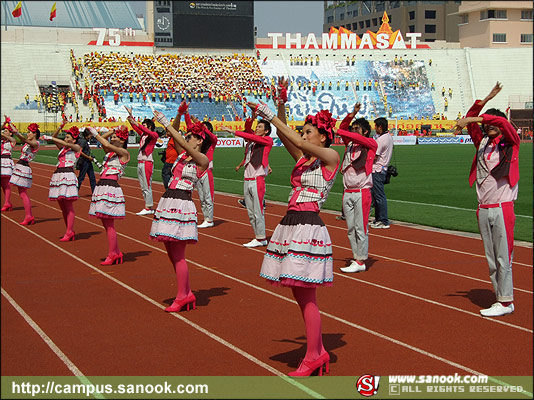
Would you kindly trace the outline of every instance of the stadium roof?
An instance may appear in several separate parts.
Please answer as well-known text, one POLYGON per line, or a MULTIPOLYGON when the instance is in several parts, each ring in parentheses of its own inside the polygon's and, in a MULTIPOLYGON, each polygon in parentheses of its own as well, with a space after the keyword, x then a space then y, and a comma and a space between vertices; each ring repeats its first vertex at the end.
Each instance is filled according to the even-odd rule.
POLYGON ((14 18, 11 13, 15 8, 19 1, 14 1, 2 1, 1 19, 2 29, 6 24, 12 26, 45 27, 53 28, 57 27, 66 28, 92 28, 96 27, 107 28, 130 28, 139 30, 142 29, 128 1, 56 1, 56 18, 50 22, 50 14, 54 1, 22 1, 22 13, 20 17, 14 18))

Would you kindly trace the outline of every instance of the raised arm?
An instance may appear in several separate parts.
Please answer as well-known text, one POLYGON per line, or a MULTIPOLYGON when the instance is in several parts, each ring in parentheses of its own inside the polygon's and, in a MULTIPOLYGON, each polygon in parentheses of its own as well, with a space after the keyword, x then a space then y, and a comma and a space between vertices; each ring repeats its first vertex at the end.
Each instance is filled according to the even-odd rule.
MULTIPOLYGON (((278 89, 278 93, 276 98, 277 110, 277 120, 289 129, 290 129, 287 125, 286 113, 285 108, 285 104, 287 101, 287 93, 288 81, 283 77, 281 77, 278 82, 279 86, 278 89)), ((297 148, 285 135, 280 135, 277 130, 277 134, 286 149, 295 160, 296 161, 302 157, 303 155, 302 151, 297 148)), ((254 102, 252 107, 249 103, 249 107, 253 108, 253 112, 256 113, 256 106, 254 102)))
POLYGON ((152 131, 136 121, 133 117, 132 113, 132 109, 127 107, 128 106, 124 106, 127 111, 128 111, 129 115, 127 118, 127 120, 130 124, 132 128, 137 134, 141 136, 143 135, 147 135, 156 140, 160 137, 158 135, 157 133, 152 131))
POLYGON ((173 138, 175 143, 176 143, 187 152, 188 155, 191 156, 199 168, 202 173, 207 169, 209 165, 209 161, 206 155, 192 147, 184 138, 181 133, 175 130, 174 128, 167 119, 161 112, 155 111, 154 110, 154 114, 158 122, 165 127, 166 130, 171 134, 173 138))
POLYGON ((19 132, 15 125, 11 122, 9 122, 10 131, 22 142, 29 145, 34 149, 38 148, 39 145, 37 139, 34 139, 30 140, 26 137, 19 133, 19 132))
POLYGON ((5 134, 2 131, 1 136, 2 138, 10 142, 14 145, 17 143, 16 139, 11 136, 9 136, 5 134))
POLYGON ((287 149, 296 161, 302 157, 305 154, 318 158, 324 163, 329 171, 333 171, 337 168, 340 159, 339 154, 335 150, 328 148, 315 145, 305 140, 296 132, 291 129, 276 116, 274 114, 265 104, 257 104, 249 102, 249 106, 253 107, 257 110, 258 114, 276 126, 278 135, 284 143, 283 137, 292 145, 292 149, 287 149))
MULTIPOLYGON (((53 141, 57 148, 61 149, 66 146, 66 142, 58 138, 59 133, 63 128, 67 122, 66 117, 65 119, 64 117, 62 122, 58 127, 49 140, 53 141)), ((47 135, 41 135, 43 139, 47 140, 48 139, 47 135)))
POLYGON ((353 142, 371 150, 376 150, 378 146, 377 142, 373 138, 369 138, 355 132, 351 132, 340 128, 335 133, 340 136, 344 141, 353 142))
POLYGON ((106 153, 111 152, 115 152, 124 162, 128 158, 129 160, 129 154, 127 150, 122 147, 115 146, 106 139, 114 132, 112 131, 107 132, 100 136, 97 131, 92 127, 85 127, 90 131, 92 136, 99 142, 101 143, 103 149, 106 153))
POLYGON ((350 124, 361 108, 361 103, 359 103, 359 102, 355 104, 353 111, 347 114, 347 115, 342 121, 338 129, 342 129, 349 132, 350 124))

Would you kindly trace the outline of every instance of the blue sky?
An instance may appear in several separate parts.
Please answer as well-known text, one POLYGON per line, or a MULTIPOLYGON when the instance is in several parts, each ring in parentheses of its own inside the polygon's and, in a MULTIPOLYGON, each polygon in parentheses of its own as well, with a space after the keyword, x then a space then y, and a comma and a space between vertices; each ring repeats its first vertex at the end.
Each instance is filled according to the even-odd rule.
MULTIPOLYGON (((322 33, 323 19, 323 1, 254 1, 255 26, 258 28, 258 37, 267 37, 267 33, 271 32, 290 33, 295 33, 299 32, 305 35, 311 32, 318 36, 322 33)), ((145 1, 130 1, 134 13, 139 14, 145 14, 145 1)))

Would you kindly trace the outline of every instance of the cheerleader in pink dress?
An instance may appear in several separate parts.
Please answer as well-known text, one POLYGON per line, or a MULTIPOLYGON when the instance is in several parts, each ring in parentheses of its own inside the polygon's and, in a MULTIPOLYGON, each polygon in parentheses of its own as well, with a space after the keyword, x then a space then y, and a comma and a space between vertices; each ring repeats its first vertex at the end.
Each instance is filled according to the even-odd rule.
POLYGON ((21 150, 21 156, 15 166, 11 177, 9 183, 18 187, 20 197, 23 203, 25 211, 25 217, 21 224, 22 225, 32 225, 35 223, 35 219, 32 214, 31 207, 31 201, 28 194, 28 190, 32 185, 32 171, 29 165, 30 162, 34 160, 35 156, 39 149, 39 142, 40 134, 39 125, 35 123, 29 124, 26 137, 20 134, 14 124, 10 123, 10 131, 22 141, 25 143, 21 150))
POLYGON ((64 141, 56 137, 67 121, 65 119, 57 131, 51 137, 47 135, 42 135, 43 140, 51 140, 59 149, 57 168, 51 177, 49 193, 49 200, 53 201, 57 201, 61 209, 66 227, 66 231, 60 241, 64 242, 69 241, 74 241, 75 234, 74 230, 75 212, 73 202, 78 199, 77 177, 74 171, 74 167, 80 155, 81 147, 77 144, 79 136, 79 130, 75 125, 66 131, 64 141))
POLYGON ((204 125, 199 122, 191 126, 190 132, 185 139, 169 122, 164 115, 154 111, 157 121, 163 125, 176 144, 177 152, 183 151, 177 158, 172 168, 173 176, 166 191, 161 198, 156 209, 149 236, 152 240, 164 242, 167 252, 175 271, 177 282, 177 295, 172 305, 166 308, 166 312, 178 312, 184 307, 195 309, 196 299, 190 288, 188 268, 185 258, 185 250, 188 243, 194 244, 198 241, 197 218, 197 211, 192 199, 192 192, 196 183, 206 172, 209 166, 209 159, 205 154, 211 146, 210 138, 204 125))
POLYGON ((87 128, 91 133, 102 145, 103 150, 106 152, 100 177, 93 193, 89 211, 89 215, 92 217, 100 218, 105 229, 108 241, 108 255, 101 265, 121 264, 123 261, 123 254, 119 249, 116 230, 114 224, 114 219, 121 219, 125 217, 125 199, 121 188, 118 182, 120 178, 124 173, 124 168, 130 160, 130 155, 127 150, 128 130, 126 126, 122 125, 100 136, 95 129, 91 127, 87 128), (110 137, 109 141, 106 139, 110 137))
POLYGON ((12 159, 12 151, 17 142, 9 129, 9 124, 10 120, 6 116, 6 121, 3 126, 1 136, 1 184, 5 199, 4 204, 0 211, 9 211, 13 209, 13 207, 10 201, 11 191, 11 186, 9 182, 14 169, 14 163, 12 159))
MULTIPOLYGON (((286 125, 284 101, 279 101, 278 117, 264 104, 247 103, 261 116, 277 128, 277 133, 285 147, 296 162, 291 177, 292 190, 289 197, 288 211, 275 230, 270 240, 262 265, 260 275, 273 285, 290 287, 294 297, 300 307, 305 322, 307 343, 306 355, 296 371, 289 373, 289 376, 310 376, 316 369, 321 376, 324 365, 329 370, 329 356, 323 346, 320 314, 316 299, 316 288, 322 286, 331 286, 333 279, 332 245, 328 231, 319 215, 319 210, 326 199, 333 185, 340 162, 339 154, 329 147, 332 141, 335 122, 329 111, 323 110, 313 116, 308 116, 303 127, 301 136, 286 125)), ((280 83, 282 92, 287 88, 287 82, 283 78, 280 83)))

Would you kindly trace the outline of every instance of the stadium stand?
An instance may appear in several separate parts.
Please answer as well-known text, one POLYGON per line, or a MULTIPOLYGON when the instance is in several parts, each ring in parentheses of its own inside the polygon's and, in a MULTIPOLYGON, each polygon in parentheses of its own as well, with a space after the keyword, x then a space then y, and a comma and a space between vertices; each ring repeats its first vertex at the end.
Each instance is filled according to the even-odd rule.
MULTIPOLYGON (((57 16, 59 30, 50 29, 51 23, 39 20, 33 13, 31 19, 17 21, 31 26, 13 27, 2 37, 2 113, 10 115, 15 122, 53 122, 62 118, 44 104, 44 98, 49 98, 52 81, 65 96, 63 111, 66 116, 86 120, 127 119, 123 104, 133 106, 135 116, 151 116, 150 103, 169 117, 173 117, 182 98, 192 102, 189 110, 200 118, 234 120, 244 119, 242 98, 264 101, 272 105, 271 87, 279 76, 288 76, 292 83, 289 90, 288 118, 298 121, 322 108, 328 109, 338 118, 342 118, 358 100, 363 104, 362 112, 369 120, 383 115, 391 119, 455 119, 466 112, 476 97, 488 92, 498 79, 503 83, 503 89, 494 106, 506 111, 514 98, 524 102, 532 101, 531 84, 525 85, 525 79, 532 77, 532 48, 476 49, 464 48, 385 50, 353 50, 261 49, 261 57, 253 50, 235 50, 162 48, 150 46, 97 46, 89 44, 96 35, 83 27, 140 27, 128 3, 119 1, 114 3, 97 1, 90 5, 85 2, 71 2, 72 11, 57 16), (514 60, 504 67, 493 60, 514 60), (147 101, 137 94, 147 90, 147 101), (70 101, 67 92, 75 92, 74 101, 70 101), (120 96, 115 105, 114 90, 120 96), (157 93, 154 102, 151 92, 157 93), (404 62, 395 64, 395 58, 404 62), (130 103, 130 90, 134 93, 130 103), (35 100, 41 96, 42 104, 35 100)), ((41 18, 48 18, 48 10, 42 9, 41 18)), ((40 7, 39 2, 30 2, 32 7, 40 7)))

